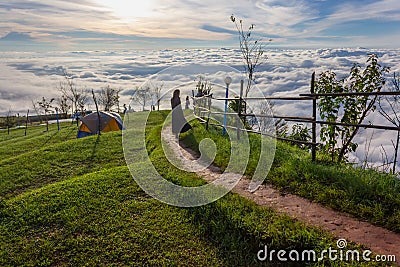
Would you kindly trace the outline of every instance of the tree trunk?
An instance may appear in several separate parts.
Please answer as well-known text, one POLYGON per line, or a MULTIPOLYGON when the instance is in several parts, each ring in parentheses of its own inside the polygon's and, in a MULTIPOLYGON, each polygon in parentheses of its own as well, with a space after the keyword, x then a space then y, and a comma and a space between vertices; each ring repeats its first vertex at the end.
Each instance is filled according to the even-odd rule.
POLYGON ((339 163, 342 162, 342 161, 351 142, 354 138, 358 132, 359 128, 360 127, 356 127, 356 128, 353 132, 350 137, 346 142, 341 149, 338 157, 338 161, 339 163))
MULTIPOLYGON (((351 142, 354 138, 356 134, 357 134, 360 127, 355 127, 355 129, 353 133, 352 133, 350 137, 346 142, 341 149, 340 154, 339 152, 338 162, 340 162, 342 161, 351 142)), ((372 100, 371 100, 368 106, 364 111, 361 116, 357 124, 361 124, 364 120, 368 113, 374 105, 376 101, 377 97, 377 96, 372 100)))

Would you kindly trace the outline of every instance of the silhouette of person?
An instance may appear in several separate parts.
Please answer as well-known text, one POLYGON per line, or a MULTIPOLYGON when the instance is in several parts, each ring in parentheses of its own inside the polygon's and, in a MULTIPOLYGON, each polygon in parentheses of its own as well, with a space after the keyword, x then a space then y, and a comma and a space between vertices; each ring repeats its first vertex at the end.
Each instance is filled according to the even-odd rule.
POLYGON ((172 116, 172 131, 176 136, 177 134, 186 132, 191 129, 192 129, 191 125, 185 119, 181 105, 180 94, 180 90, 178 89, 173 92, 173 97, 171 98, 172 116))
POLYGON ((190 103, 189 96, 187 96, 186 99, 185 105, 185 109, 189 109, 190 103))

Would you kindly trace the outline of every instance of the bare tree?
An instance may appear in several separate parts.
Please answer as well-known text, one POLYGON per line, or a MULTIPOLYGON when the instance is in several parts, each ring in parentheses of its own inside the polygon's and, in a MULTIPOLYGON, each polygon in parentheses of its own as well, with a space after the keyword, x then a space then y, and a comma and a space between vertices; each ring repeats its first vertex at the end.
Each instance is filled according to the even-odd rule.
POLYGON ((120 98, 119 94, 122 90, 123 89, 118 89, 116 94, 116 98, 117 112, 120 113, 120 105, 119 98, 120 98))
POLYGON ((39 101, 34 101, 32 98, 31 100, 33 108, 35 111, 35 112, 39 119, 40 123, 44 122, 42 121, 42 117, 40 115, 40 108, 37 103, 39 101))
POLYGON ((83 112, 85 106, 89 99, 87 90, 81 89, 80 90, 76 87, 74 82, 73 80, 73 76, 68 73, 66 69, 63 69, 63 73, 65 80, 64 82, 60 82, 59 86, 59 90, 65 97, 71 101, 72 105, 72 112, 73 114, 80 110, 83 112))
POLYGON ((61 97, 57 99, 59 109, 61 114, 63 114, 64 118, 67 118, 68 111, 70 110, 71 106, 69 103, 70 102, 67 96, 63 95, 61 97))
POLYGON ((12 111, 10 108, 9 111, 7 113, 5 120, 5 124, 7 128, 7 133, 10 134, 10 128, 14 125, 15 121, 15 118, 16 117, 12 116, 12 111))
POLYGON ((47 115, 49 111, 50 113, 52 107, 52 103, 55 99, 53 98, 49 101, 46 100, 45 97, 42 97, 42 100, 38 102, 38 104, 42 110, 43 110, 46 122, 46 131, 48 131, 48 117, 47 115))
POLYGON ((100 90, 98 102, 102 105, 103 105, 105 111, 110 111, 112 107, 119 104, 119 93, 121 90, 122 89, 117 89, 111 88, 109 85, 105 87, 100 90))
POLYGON ((158 105, 157 106, 157 110, 161 109, 160 108, 161 94, 162 89, 164 85, 165 84, 159 84, 161 85, 155 84, 157 85, 151 84, 150 87, 149 93, 151 101, 152 101, 152 106, 158 105))
POLYGON ((136 88, 135 92, 132 97, 132 100, 135 101, 142 106, 142 110, 144 111, 146 106, 147 101, 151 100, 151 96, 150 92, 151 90, 150 86, 145 86, 140 88, 136 88))
POLYGON ((78 109, 82 114, 84 113, 86 104, 89 102, 89 95, 87 90, 81 90, 81 91, 77 99, 77 105, 78 109))
MULTIPOLYGON (((240 49, 242 53, 243 58, 245 62, 245 69, 247 76, 247 84, 245 92, 245 97, 247 97, 250 90, 251 90, 252 84, 255 80, 255 71, 257 67, 261 62, 261 60, 267 57, 263 58, 264 52, 265 51, 262 39, 254 38, 253 33, 254 28, 255 24, 250 25, 246 31, 243 25, 243 19, 239 19, 239 24, 233 14, 230 18, 235 25, 239 35, 239 39, 240 49)), ((268 41, 270 42, 273 40, 271 39, 268 41)))
MULTIPOLYGON (((390 96, 381 96, 378 101, 380 109, 379 112, 382 116, 396 127, 400 127, 400 117, 399 113, 400 103, 400 96, 396 95, 390 96), (389 111, 384 108, 386 103, 389 111)), ((396 167, 398 159, 398 154, 400 139, 400 131, 397 131, 397 137, 396 142, 392 145, 394 145, 394 158, 392 171, 393 175, 396 171, 396 167)), ((392 81, 393 86, 389 90, 392 92, 400 92, 400 79, 395 72, 392 81)))
POLYGON ((72 114, 76 113, 77 108, 76 97, 77 93, 77 89, 74 84, 73 79, 73 77, 68 73, 66 69, 63 69, 63 75, 65 79, 65 81, 61 81, 58 88, 62 95, 70 101, 71 101, 72 114))

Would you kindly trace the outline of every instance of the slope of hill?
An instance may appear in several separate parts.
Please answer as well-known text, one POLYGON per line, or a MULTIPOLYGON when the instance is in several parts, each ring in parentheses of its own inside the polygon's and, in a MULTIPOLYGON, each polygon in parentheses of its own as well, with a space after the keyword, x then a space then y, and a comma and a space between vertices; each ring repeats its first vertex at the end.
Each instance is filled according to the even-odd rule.
MULTIPOLYGON (((396 232, 400 234, 400 179, 391 175, 385 174, 372 170, 365 170, 344 164, 340 165, 334 164, 324 161, 320 161, 316 163, 311 162, 310 154, 306 151, 284 142, 277 142, 277 146, 273 165, 265 180, 283 193, 292 193, 333 208, 336 210, 346 212, 360 219, 368 221, 396 232)), ((214 163, 224 169, 229 161, 230 154, 229 139, 221 137, 219 129, 210 128, 207 132, 204 126, 197 122, 193 124, 194 128, 193 135, 186 136, 184 142, 194 150, 198 150, 198 141, 208 137, 214 140, 218 148, 214 163)), ((251 149, 246 174, 251 177, 257 167, 259 154, 259 136, 255 134, 249 134, 251 149)), ((320 159, 325 155, 319 155, 320 159)))
MULTIPOLYGON (((248 266, 267 265, 276 266, 279 262, 259 262, 256 254, 266 245, 276 250, 282 249, 303 251, 312 249, 318 252, 336 246, 335 238, 319 229, 307 226, 300 222, 267 208, 263 208, 235 194, 231 193, 214 203, 199 208, 178 208, 169 206, 147 196, 132 179, 123 159, 120 131, 82 139, 69 139, 72 128, 64 127, 61 133, 52 132, 45 145, 35 139, 41 137, 15 137, 13 142, 6 141, 8 150, 17 149, 16 155, 5 151, 8 156, 0 162, 0 266, 80 266, 84 265, 149 266, 248 266), (20 142, 31 149, 24 151, 20 142)), ((203 182, 194 174, 182 171, 169 164, 162 151, 160 144, 161 121, 166 117, 167 112, 154 112, 151 117, 151 122, 148 126, 146 140, 150 157, 160 173, 183 184, 203 182)), ((346 266, 345 262, 331 262, 326 259, 321 262, 308 262, 307 265, 346 266)), ((353 265, 367 266, 379 264, 352 262, 353 265)), ((348 248, 360 248, 353 244, 348 248)), ((305 262, 296 264, 304 267, 305 262)), ((140 167, 140 157, 136 165, 140 167)))

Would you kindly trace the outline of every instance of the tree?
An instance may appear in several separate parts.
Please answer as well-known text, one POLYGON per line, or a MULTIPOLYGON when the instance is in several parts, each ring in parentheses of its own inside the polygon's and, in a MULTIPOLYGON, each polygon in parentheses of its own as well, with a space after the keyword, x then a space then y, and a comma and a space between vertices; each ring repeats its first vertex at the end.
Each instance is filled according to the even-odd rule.
POLYGON ((48 119, 47 115, 49 111, 50 113, 52 107, 52 103, 55 99, 53 98, 49 101, 46 100, 45 97, 42 97, 42 100, 38 102, 38 104, 42 110, 43 110, 46 122, 46 131, 48 131, 48 119))
POLYGON ((196 92, 197 90, 196 97, 198 97, 207 96, 211 94, 212 89, 212 85, 211 82, 207 81, 202 75, 198 76, 198 81, 196 85, 196 92))
MULTIPOLYGON (((234 100, 230 100, 228 105, 229 109, 238 114, 245 114, 246 112, 246 105, 245 101, 240 101, 240 97, 238 96, 233 97, 235 98, 234 100), (240 108, 240 113, 239 111, 240 108)), ((251 129, 251 126, 250 126, 246 116, 241 116, 241 120, 243 125, 246 129, 251 129)))
MULTIPOLYGON (((358 125, 362 123, 372 110, 373 112, 376 108, 376 103, 378 96, 371 97, 362 95, 349 97, 347 96, 323 97, 320 101, 318 106, 321 118, 329 122, 336 122, 340 119, 340 123, 355 125, 351 126, 326 125, 322 126, 320 135, 321 139, 324 143, 324 148, 330 153, 333 161, 337 157, 338 162, 342 161, 348 153, 357 150, 358 144, 353 142, 354 138, 357 134, 360 128, 358 125), (341 140, 341 146, 337 147, 338 140, 341 140)), ((323 72, 316 81, 316 93, 363 93, 380 92, 385 84, 385 73, 389 72, 389 68, 381 66, 378 62, 378 56, 373 54, 368 58, 366 67, 363 70, 359 64, 354 64, 350 72, 349 77, 338 81, 335 73, 331 71, 323 72)))
POLYGON ((135 101, 142 106, 142 110, 144 111, 148 100, 151 100, 151 96, 150 91, 151 91, 150 86, 147 85, 136 89, 131 99, 131 100, 135 101))
POLYGON ((162 97, 161 94, 162 89, 164 85, 165 84, 159 84, 161 85, 155 84, 157 85, 151 84, 150 86, 149 95, 150 93, 150 98, 152 102, 152 106, 158 105, 157 106, 157 110, 161 109, 160 108, 160 102, 162 97))
MULTIPOLYGON (((310 142, 312 138, 310 133, 311 129, 306 126, 306 125, 299 123, 292 125, 292 131, 288 138, 297 141, 306 142, 310 142)), ((309 145, 296 142, 293 142, 291 143, 303 149, 307 148, 310 146, 309 145)))
MULTIPOLYGON (((243 25, 243 20, 239 19, 239 24, 233 14, 230 18, 235 25, 239 35, 239 40, 240 48, 243 58, 245 62, 245 69, 247 76, 247 84, 244 97, 247 97, 249 92, 251 89, 252 84, 255 80, 255 71, 258 65, 260 64, 264 54, 264 49, 263 40, 254 38, 253 33, 255 27, 255 23, 250 25, 246 31, 243 25)), ((272 41, 271 39, 268 41, 272 41)))
POLYGON ((68 97, 64 95, 60 96, 57 101, 58 102, 58 106, 61 114, 64 114, 64 118, 68 118, 67 117, 68 112, 71 107, 71 105, 69 103, 68 97))
POLYGON ((16 117, 12 116, 12 112, 10 108, 9 111, 7 113, 5 120, 5 125, 7 128, 7 133, 10 134, 10 128, 14 126, 15 124, 15 118, 16 117))
POLYGON ((211 82, 207 81, 202 75, 200 75, 196 78, 198 79, 197 83, 195 87, 196 94, 194 99, 193 100, 194 113, 198 116, 204 118, 205 114, 203 108, 210 109, 211 106, 212 86, 211 82))
MULTIPOLYGON (((323 144, 322 149, 330 155, 332 161, 334 161, 336 156, 338 152, 337 144, 340 133, 341 128, 336 125, 328 125, 321 126, 320 137, 323 144)), ((335 123, 339 117, 340 106, 343 98, 337 97, 322 97, 318 105, 319 110, 321 118, 327 122, 335 123)), ((321 73, 319 77, 315 82, 316 93, 341 93, 343 90, 341 85, 342 81, 338 81, 336 77, 336 73, 332 71, 327 71, 322 73, 321 73)))
POLYGON ((118 105, 119 101, 119 93, 121 90, 122 89, 117 89, 111 88, 109 85, 101 89, 99 96, 98 102, 102 105, 103 105, 105 111, 110 111, 113 106, 118 105))
MULTIPOLYGON (((395 126, 400 128, 400 117, 399 113, 400 103, 400 95, 392 95, 390 96, 381 96, 378 101, 380 109, 379 112, 384 118, 395 126)), ((393 143, 394 149, 394 158, 392 171, 393 175, 396 171, 396 169, 400 139, 400 131, 397 131, 397 136, 396 143, 393 143)), ((394 85, 388 89, 392 92, 400 93, 400 79, 395 73, 393 74, 392 85, 394 85)))
POLYGON ((42 117, 40 115, 40 109, 37 104, 37 102, 36 102, 32 99, 31 98, 32 105, 36 113, 36 114, 39 118, 40 123, 42 123, 42 117))
POLYGON ((86 104, 88 103, 90 98, 89 97, 88 90, 85 89, 84 91, 83 88, 77 97, 76 100, 78 111, 79 109, 81 113, 84 113, 86 104))
POLYGON ((63 73, 65 80, 65 82, 60 82, 58 90, 62 93, 63 97, 64 96, 71 101, 72 105, 72 112, 73 114, 77 112, 79 110, 84 111, 84 108, 89 99, 87 90, 82 89, 78 90, 78 89, 75 85, 73 80, 73 76, 68 73, 66 69, 63 69, 63 73))

